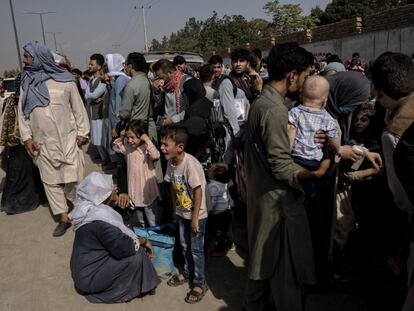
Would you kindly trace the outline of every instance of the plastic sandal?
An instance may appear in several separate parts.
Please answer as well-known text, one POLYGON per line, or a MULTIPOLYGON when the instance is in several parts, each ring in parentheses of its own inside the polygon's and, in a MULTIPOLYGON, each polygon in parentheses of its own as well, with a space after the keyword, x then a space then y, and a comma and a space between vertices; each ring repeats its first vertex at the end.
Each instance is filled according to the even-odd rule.
POLYGON ((190 304, 194 304, 200 302, 203 298, 208 290, 208 288, 206 284, 201 285, 197 284, 195 284, 190 291, 191 292, 188 292, 185 298, 185 302, 190 304), (202 291, 202 292, 195 291, 194 288, 197 287, 203 290, 202 291), (189 298, 191 297, 191 296, 197 298, 194 300, 189 298))
POLYGON ((179 278, 179 274, 176 274, 170 278, 167 282, 167 285, 171 287, 176 287, 184 284, 188 282, 188 278, 183 275, 184 278, 182 279, 179 278))

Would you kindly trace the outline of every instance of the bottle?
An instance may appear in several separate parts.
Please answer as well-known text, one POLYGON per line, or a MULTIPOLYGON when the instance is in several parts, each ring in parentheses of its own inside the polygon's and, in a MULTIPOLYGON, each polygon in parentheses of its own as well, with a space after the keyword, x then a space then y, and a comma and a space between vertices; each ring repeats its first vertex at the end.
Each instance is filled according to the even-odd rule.
POLYGON ((364 160, 365 156, 364 155, 364 151, 363 144, 359 145, 353 145, 352 148, 355 152, 361 155, 358 159, 358 160, 355 161, 351 167, 351 169, 356 171, 357 170, 359 169, 361 165, 364 160))

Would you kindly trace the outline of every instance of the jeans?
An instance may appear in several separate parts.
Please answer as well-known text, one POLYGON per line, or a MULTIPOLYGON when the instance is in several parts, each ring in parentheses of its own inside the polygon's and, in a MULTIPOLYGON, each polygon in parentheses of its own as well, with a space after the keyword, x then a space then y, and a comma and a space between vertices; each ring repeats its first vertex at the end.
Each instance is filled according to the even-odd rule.
POLYGON ((159 204, 158 203, 158 199, 156 199, 150 206, 146 207, 136 207, 136 213, 138 220, 139 224, 141 227, 145 227, 147 222, 147 226, 151 227, 153 226, 157 226, 160 224, 161 212, 161 208, 159 204))
POLYGON ((206 219, 199 219, 199 233, 195 234, 191 229, 191 221, 180 217, 178 221, 179 226, 179 230, 180 242, 183 249, 183 254, 185 261, 184 265, 183 274, 189 277, 190 284, 205 284, 205 276, 204 272, 205 268, 204 243, 205 232, 206 224, 206 219))
MULTIPOLYGON (((314 171, 318 170, 321 164, 321 161, 315 160, 310 160, 302 158, 297 156, 293 156, 293 159, 295 163, 301 166, 310 171, 314 171)), ((302 187, 305 192, 307 198, 310 199, 315 199, 315 198, 317 194, 317 188, 315 184, 315 180, 310 179, 312 180, 306 180, 301 182, 302 187)))
POLYGON ((311 171, 315 171, 316 170, 320 167, 321 163, 322 160, 318 161, 319 160, 311 160, 305 159, 301 157, 297 156, 293 156, 293 159, 295 163, 311 171))

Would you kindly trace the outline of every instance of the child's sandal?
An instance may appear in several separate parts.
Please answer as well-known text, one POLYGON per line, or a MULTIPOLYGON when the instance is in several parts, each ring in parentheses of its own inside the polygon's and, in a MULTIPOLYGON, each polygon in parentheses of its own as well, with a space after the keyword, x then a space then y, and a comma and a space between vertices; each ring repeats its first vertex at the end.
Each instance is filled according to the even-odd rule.
POLYGON ((208 290, 208 286, 204 283, 205 284, 194 284, 192 288, 187 294, 185 298, 185 302, 190 304, 194 304, 200 302, 203 298, 208 290), (203 290, 201 292, 196 291, 193 289, 197 287, 203 290))
POLYGON ((167 285, 171 287, 176 287, 184 284, 188 282, 188 278, 186 278, 183 274, 183 279, 181 279, 179 278, 179 274, 176 274, 170 278, 167 282, 167 285))

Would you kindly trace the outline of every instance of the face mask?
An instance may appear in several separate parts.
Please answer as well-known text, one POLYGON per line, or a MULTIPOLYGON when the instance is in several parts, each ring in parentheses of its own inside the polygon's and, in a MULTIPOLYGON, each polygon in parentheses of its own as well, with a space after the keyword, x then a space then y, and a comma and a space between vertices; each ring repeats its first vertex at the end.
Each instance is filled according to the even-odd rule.
POLYGON ((260 73, 259 76, 263 79, 268 79, 269 77, 269 76, 268 72, 262 72, 264 73, 260 73))

